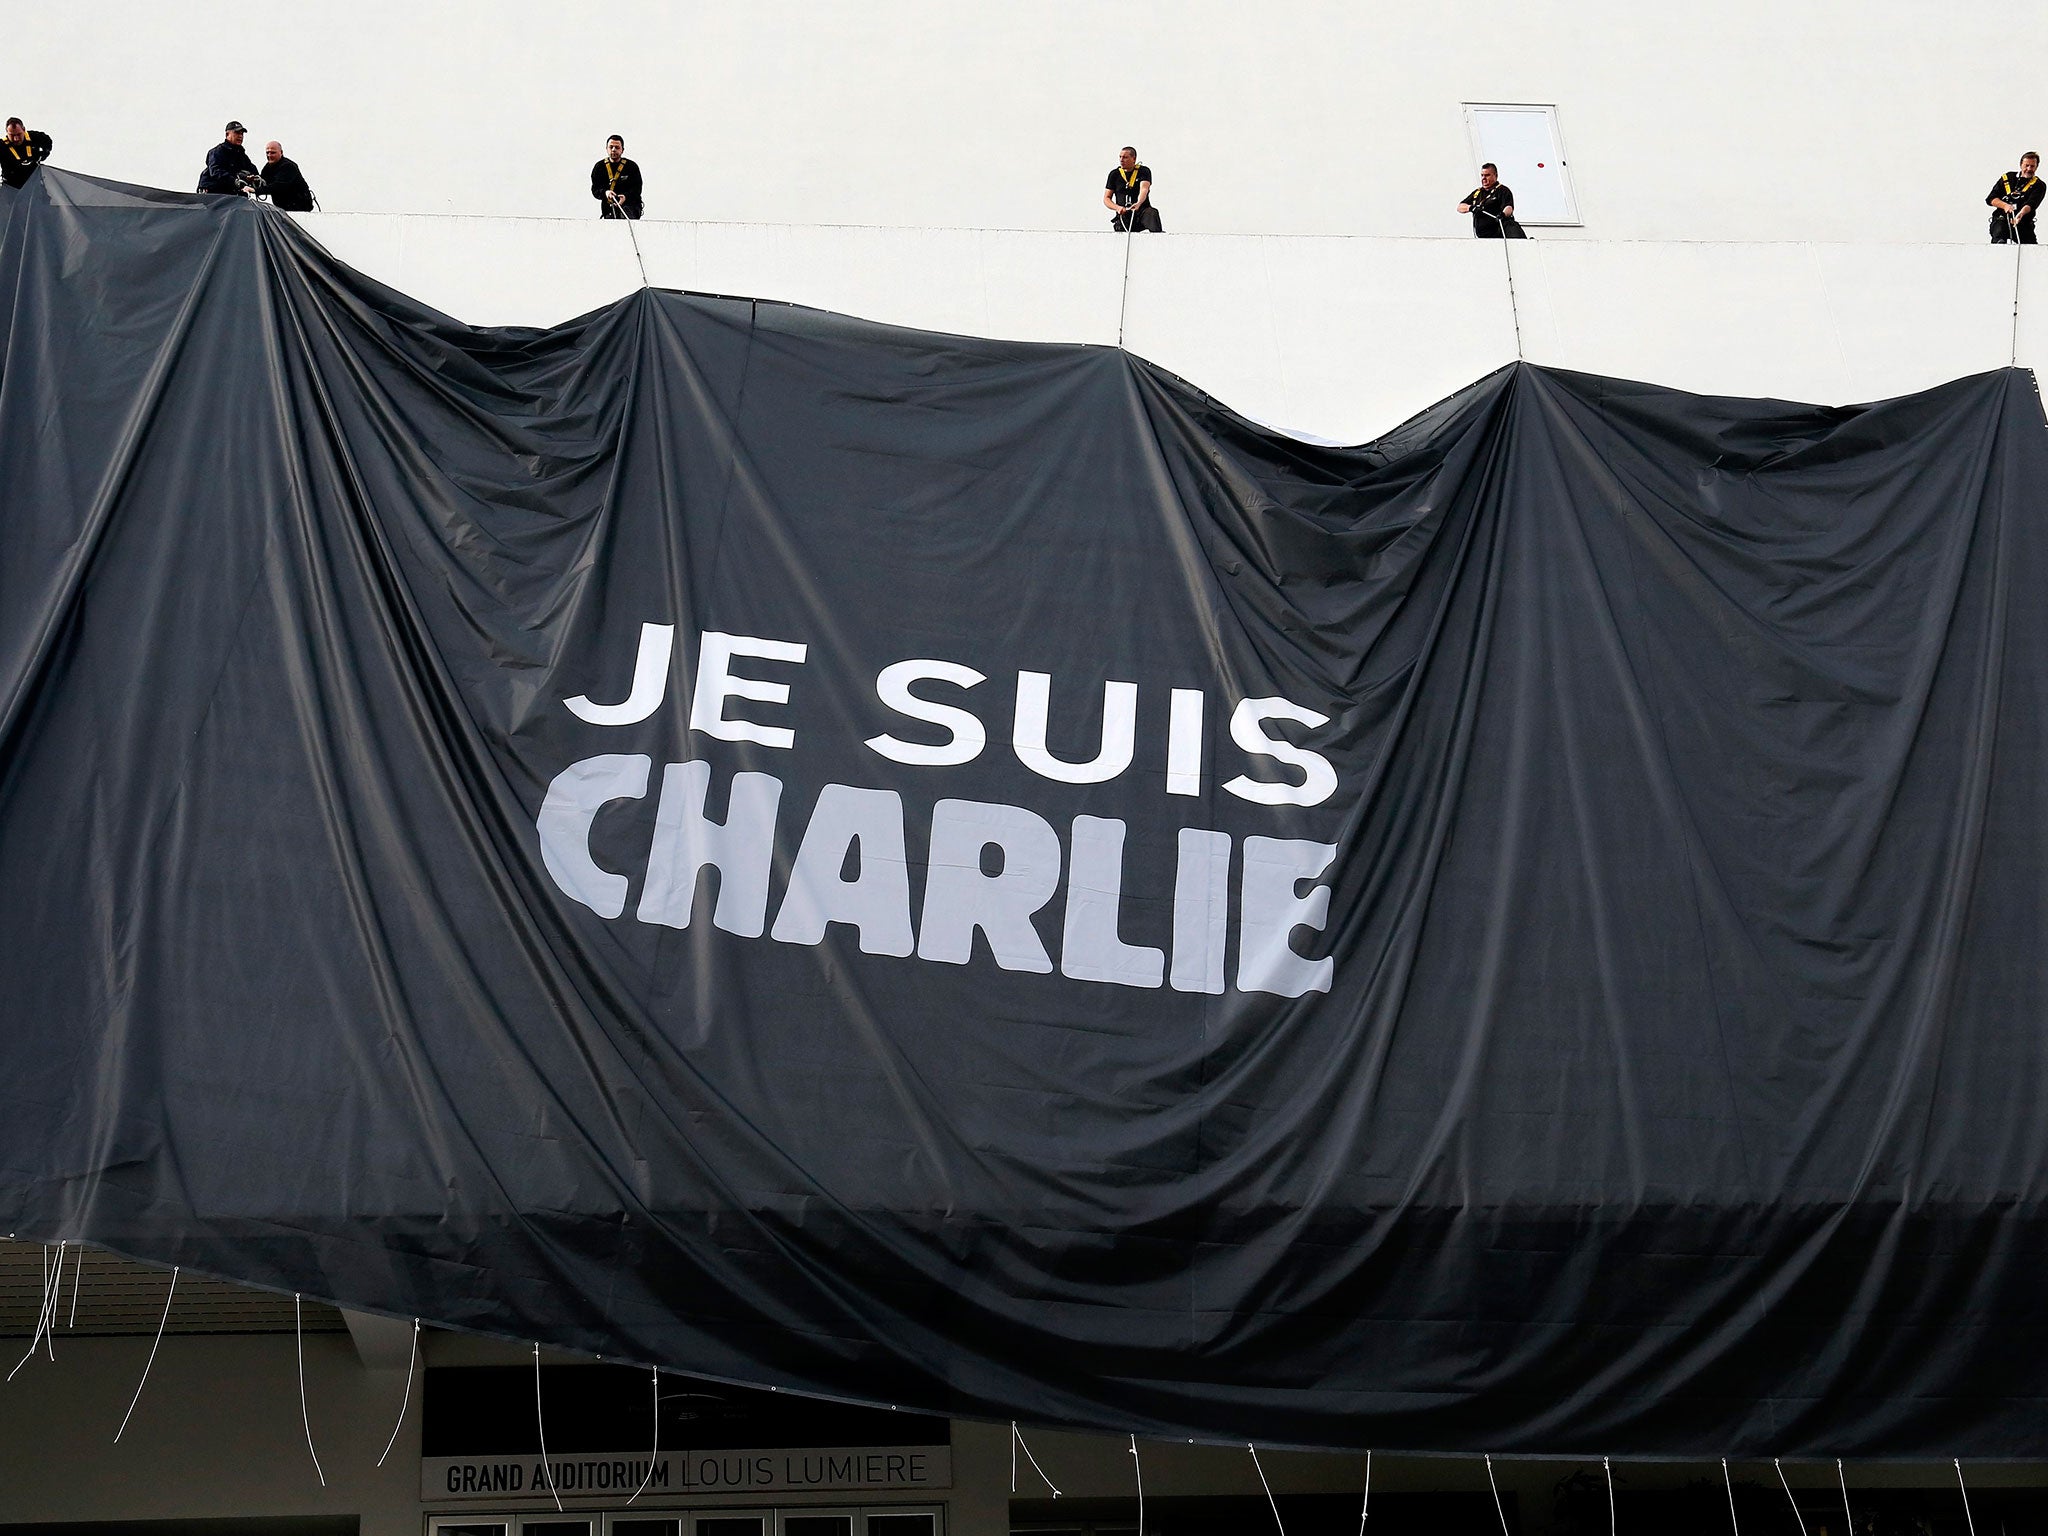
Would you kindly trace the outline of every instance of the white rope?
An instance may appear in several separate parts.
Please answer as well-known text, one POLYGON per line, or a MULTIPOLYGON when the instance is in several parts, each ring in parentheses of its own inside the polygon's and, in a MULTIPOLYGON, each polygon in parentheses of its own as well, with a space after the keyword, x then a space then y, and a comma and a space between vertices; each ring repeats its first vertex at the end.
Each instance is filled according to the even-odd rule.
POLYGON ((1519 321, 1519 310, 1512 269, 1511 242, 1506 239, 1503 221, 1503 232, 1502 245, 1507 276, 1507 282, 1518 360, 1524 359, 1524 347, 1519 321))
POLYGON ((539 1435, 542 1464, 548 1486, 558 1512, 563 1509, 545 1442, 544 1417, 542 1411, 540 1359, 540 1350, 537 1340, 533 1344, 533 1355, 536 1413, 536 1422, 539 1435))
POLYGON ((1974 1527, 1974 1520, 1970 1510, 1967 1488, 1959 1458, 1956 1458, 1954 1464, 1965 1509, 1967 1525, 1969 1536, 1975 1536, 1974 1527))
MULTIPOLYGON (((1042 1469, 1020 1431, 1015 1421, 1011 1422, 1013 1441, 1013 1464, 1014 1462, 1014 1446, 1021 1446, 1029 1463, 1050 1490, 1055 1498, 1062 1497, 1062 1493, 1042 1469)), ((1014 1464, 1013 1466, 1013 1486, 1014 1484, 1014 1464)))
POLYGON ((1721 1461, 1728 1498, 1731 1520, 1731 1528, 1735 1536, 1739 1536, 1739 1522, 1736 1515, 1736 1509, 1731 1478, 1727 1460, 1724 1456, 1721 1461))
POLYGON ((420 1323, 416 1317, 413 1321, 411 1345, 405 1386, 399 1415, 387 1444, 375 1465, 382 1467, 395 1443, 408 1411, 410 1394, 418 1351, 420 1323))
POLYGON ((1501 238, 1506 268, 1507 286, 1516 343, 1518 361, 1524 357, 1522 335, 1519 324, 1519 314, 1512 269, 1512 258, 1503 217, 1487 209, 1481 211, 1494 218, 1501 231, 1501 238))
POLYGON ((1372 1452, 1368 1448, 1366 1455, 1364 1487, 1359 1528, 1360 1536, 1364 1534, 1369 1507, 1369 1503, 1372 1457, 1372 1452))
POLYGON ((73 1274, 73 1282, 68 1327, 75 1328, 80 1278, 81 1280, 85 1248, 81 1244, 73 1274))
POLYGON ((1611 1466, 1611 1458, 1603 1456, 1603 1467, 1605 1472, 1610 1506, 1610 1536, 1618 1536, 1618 1516, 1614 1481, 1611 1466))
POLYGON ((40 1327, 33 1335, 27 1350, 24 1355, 6 1377, 6 1382, 11 1382, 16 1374, 34 1357, 37 1347, 40 1342, 40 1327))
POLYGON ((67 1241, 61 1239, 57 1247, 55 1263, 46 1281, 46 1289, 43 1328, 44 1345, 49 1359, 54 1363, 54 1339, 56 1310, 61 1297, 61 1283, 67 1241))
POLYGON ((1841 1490, 1848 1536, 1854 1536, 1854 1526, 1853 1513, 1850 1507, 1849 1499, 1842 1459, 1838 1457, 1837 1462, 1838 1479, 1841 1490))
MULTIPOLYGON (((42 1273, 42 1297, 27 1353, 14 1369, 18 1371, 34 1355, 39 1344, 44 1343, 54 1315, 52 1270, 49 1246, 45 1243, 42 1247, 41 1269, 42 1273)), ((64 1244, 60 1242, 58 1249, 57 1267, 60 1274, 64 1244)), ((12 1381, 12 1371, 7 1379, 12 1381)))
POLYGON ((643 287, 650 286, 633 225, 635 221, 628 217, 622 201, 615 192, 607 192, 606 199, 611 205, 617 208, 619 220, 627 225, 630 239, 642 279, 643 287))
POLYGON ((1783 1472, 1781 1459, 1774 1458, 1774 1464, 1787 1497, 1792 1506, 1802 1536, 1806 1536, 1807 1529, 1800 1511, 1783 1472))
POLYGON ((1487 1454, 1485 1458, 1486 1469, 1493 1498, 1504 1536, 1512 1536, 1507 1523, 1504 1508, 1495 1479, 1491 1455, 1487 1454))
POLYGON ((1247 1444, 1254 1464, 1266 1493, 1280 1536, 1285 1536, 1284 1527, 1274 1496, 1265 1475, 1255 1445, 1247 1444))
POLYGON ((2011 326, 2011 344, 2010 365, 2017 366, 2017 341, 2020 313, 2021 273, 2019 226, 2017 218, 2009 215, 2009 221, 2012 227, 2012 241, 2015 251, 2013 312, 2011 326))
POLYGON ((1127 310, 1131 248, 1135 233, 1135 213, 1125 223, 1126 240, 1119 308, 1119 322, 1117 344, 1120 350, 1124 345, 1125 321, 1127 310))
POLYGON ((1134 1432, 1130 1437, 1130 1453, 1133 1459, 1137 1490, 1137 1536, 1144 1536, 1144 1494, 1141 1463, 1134 1432))
POLYGON ((660 1416, 659 1393, 659 1367, 652 1367, 651 1372, 653 1403, 653 1444, 642 1483, 626 1503, 630 1506, 643 1493, 651 1481, 653 1466, 659 1455, 659 1430, 660 1416))
POLYGON ((134 1395, 114 1439, 118 1443, 135 1409, 161 1341, 175 1292, 179 1269, 174 1267, 163 1313, 156 1336, 134 1395))
POLYGON ((326 1488, 324 1471, 321 1467, 310 1431, 310 1421, 305 1382, 303 1343, 302 1304, 300 1294, 294 1293, 295 1335, 297 1347, 298 1379, 302 1418, 306 1441, 321 1487, 326 1488))
POLYGON ((6 1379, 10 1383, 16 1374, 33 1358, 38 1347, 42 1343, 45 1326, 51 1314, 50 1301, 51 1273, 49 1247, 46 1243, 42 1247, 41 1265, 43 1289, 36 1322, 27 1350, 22 1358, 9 1373, 6 1379))
POLYGON ((1010 1491, 1013 1496, 1017 1493, 1017 1447, 1018 1435, 1016 1425, 1013 1420, 1011 1424, 1010 1457, 1010 1491))

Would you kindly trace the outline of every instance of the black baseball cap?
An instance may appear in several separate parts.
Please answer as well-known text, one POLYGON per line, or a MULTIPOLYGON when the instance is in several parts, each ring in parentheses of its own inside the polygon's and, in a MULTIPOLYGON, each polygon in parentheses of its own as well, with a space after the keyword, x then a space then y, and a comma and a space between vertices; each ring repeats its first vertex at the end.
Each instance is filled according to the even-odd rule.
POLYGON ((224 132, 233 132, 237 131, 246 132, 247 130, 241 122, 234 120, 230 120, 225 127, 224 132))

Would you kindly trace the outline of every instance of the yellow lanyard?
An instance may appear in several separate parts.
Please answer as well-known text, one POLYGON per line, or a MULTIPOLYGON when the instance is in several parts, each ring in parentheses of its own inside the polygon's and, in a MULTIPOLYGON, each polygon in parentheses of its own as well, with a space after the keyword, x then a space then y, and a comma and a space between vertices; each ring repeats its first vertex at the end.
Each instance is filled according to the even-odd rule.
POLYGON ((1126 189, 1131 190, 1135 188, 1138 172, 1141 167, 1134 167, 1128 170, 1118 167, 1119 173, 1124 179, 1126 189))
POLYGON ((625 163, 623 156, 617 164, 617 168, 613 169, 613 162, 607 157, 605 163, 608 180, 608 190, 615 189, 617 181, 623 173, 625 163))

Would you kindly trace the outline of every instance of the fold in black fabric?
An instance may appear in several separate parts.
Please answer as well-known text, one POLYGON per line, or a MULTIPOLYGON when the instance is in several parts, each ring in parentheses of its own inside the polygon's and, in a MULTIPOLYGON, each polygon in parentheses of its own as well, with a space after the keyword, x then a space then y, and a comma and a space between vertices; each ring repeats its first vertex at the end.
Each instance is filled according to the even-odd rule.
POLYGON ((0 1223, 345 1304, 727 1378, 942 1412, 1330 1447, 1671 1454, 2048 1455, 2044 685, 2043 415, 2029 374, 2003 371, 1851 410, 1717 398, 1515 365, 1363 449, 1317 449, 1252 426, 1175 378, 1117 350, 928 336, 784 306, 649 290, 553 330, 467 329, 345 269, 284 217, 242 200, 147 193, 49 169, 0 203, 0 903, 0 1223))

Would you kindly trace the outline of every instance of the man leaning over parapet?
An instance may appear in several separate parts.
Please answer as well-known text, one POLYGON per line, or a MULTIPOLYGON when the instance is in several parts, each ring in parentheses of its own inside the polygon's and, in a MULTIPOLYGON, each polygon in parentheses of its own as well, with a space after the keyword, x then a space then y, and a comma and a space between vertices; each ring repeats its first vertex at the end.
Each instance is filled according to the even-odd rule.
POLYGON ((624 156, 624 141, 620 135, 611 135, 606 142, 606 155, 593 166, 590 178, 592 196, 600 201, 600 218, 637 220, 642 217, 644 184, 638 164, 624 156))
POLYGON ((298 164, 284 155, 280 141, 270 141, 265 148, 265 161, 261 173, 273 206, 289 212, 312 212, 317 200, 298 164))
POLYGON ((1106 180, 1102 203, 1113 213, 1112 232, 1163 232, 1163 225, 1151 198, 1152 174, 1150 168, 1139 163, 1134 146, 1126 145, 1121 149, 1117 166, 1110 171, 1106 180))
POLYGON ((2005 173, 1984 200, 1993 209, 1989 230, 1992 244, 2003 244, 2016 240, 2021 244, 2037 244, 2036 215, 2048 188, 2037 174, 2040 158, 2037 152, 2028 151, 2021 158, 2018 171, 2005 173))
POLYGON ((261 192, 265 186, 243 147, 246 127, 237 120, 231 120, 225 125, 223 142, 209 151, 197 188, 200 193, 232 195, 244 192, 261 192))
POLYGON ((47 133, 27 130, 21 118, 11 117, 6 120, 4 137, 0 137, 0 178, 9 188, 24 186, 32 172, 49 157, 53 146, 51 138, 47 133))
POLYGON ((1459 203, 1458 211, 1472 215, 1474 236, 1478 238, 1519 238, 1523 233, 1514 216, 1512 191, 1498 180, 1497 166, 1487 161, 1480 168, 1480 184, 1459 203))

